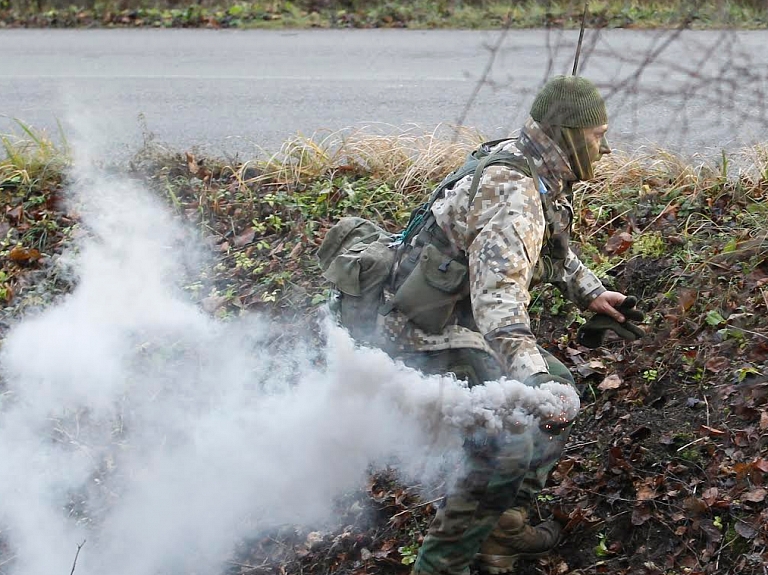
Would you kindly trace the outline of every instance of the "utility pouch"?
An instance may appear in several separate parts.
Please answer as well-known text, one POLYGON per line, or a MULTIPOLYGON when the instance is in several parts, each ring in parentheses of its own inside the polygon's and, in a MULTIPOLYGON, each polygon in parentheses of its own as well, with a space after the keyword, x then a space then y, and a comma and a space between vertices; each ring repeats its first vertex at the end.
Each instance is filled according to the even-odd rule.
POLYGON ((331 307, 340 324, 347 328, 355 339, 366 340, 373 336, 379 307, 383 301, 383 291, 390 274, 395 258, 395 250, 391 247, 393 236, 369 221, 358 218, 342 218, 327 234, 318 252, 318 256, 324 277, 333 284, 336 292, 331 307))
POLYGON ((396 292, 392 301, 393 307, 399 310, 416 326, 428 333, 440 333, 449 321, 457 302, 469 293, 468 268, 465 264, 443 253, 431 243, 423 247, 416 266, 396 292))

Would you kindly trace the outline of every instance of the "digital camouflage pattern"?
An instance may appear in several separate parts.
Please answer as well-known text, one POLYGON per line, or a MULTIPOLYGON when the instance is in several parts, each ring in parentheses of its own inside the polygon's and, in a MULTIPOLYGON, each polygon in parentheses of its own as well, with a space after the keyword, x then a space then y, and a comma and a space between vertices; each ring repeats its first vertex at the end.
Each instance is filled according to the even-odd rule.
MULTIPOLYGON (((536 170, 531 178, 508 166, 492 165, 483 171, 474 200, 469 202, 473 174, 463 178, 432 204, 432 214, 455 251, 466 253, 469 267, 471 323, 460 316, 439 335, 425 334, 395 310, 379 319, 388 350, 428 373, 471 372, 470 383, 496 378, 499 371, 482 373, 483 363, 453 351, 471 347, 472 355, 495 358, 505 369, 506 375, 521 381, 536 373, 550 373, 574 382, 566 366, 536 344, 528 315, 531 287, 541 282, 552 282, 569 298, 584 308, 606 288, 579 260, 568 245, 574 213, 570 199, 570 184, 575 178, 564 155, 532 119, 524 127, 519 138, 498 144, 498 148, 526 155, 536 170)), ((423 541, 414 568, 414 575, 467 575, 482 545, 492 535, 504 540, 499 518, 511 507, 528 504, 545 484, 569 437, 571 425, 555 434, 532 425, 518 433, 507 432, 493 439, 479 434, 466 440, 466 468, 443 502, 423 541)))
MULTIPOLYGON (((576 179, 564 154, 533 120, 528 120, 518 139, 502 141, 493 151, 500 149, 525 156, 535 168, 532 178, 509 166, 491 165, 483 170, 475 197, 469 202, 473 173, 461 179, 432 204, 431 211, 437 224, 449 243, 449 252, 466 254, 469 271, 469 301, 456 307, 454 320, 439 334, 424 333, 395 308, 378 318, 382 345, 388 352, 427 373, 454 373, 474 384, 498 378, 502 365, 507 376, 522 381, 539 372, 574 380, 564 365, 536 344, 527 310, 530 300, 530 287, 548 281, 559 287, 565 296, 584 308, 605 289, 597 277, 582 264, 568 245, 572 226, 571 183, 576 179)), ((542 489, 569 436, 570 425, 558 433, 531 426, 517 433, 509 430, 497 437, 486 437, 481 431, 466 439, 465 469, 441 505, 421 547, 414 568, 414 575, 466 575, 483 542, 499 528, 499 518, 511 507, 528 504, 542 489)))
POLYGON ((433 203, 432 212, 439 226, 457 252, 464 252, 468 256, 472 321, 470 325, 457 319, 440 334, 428 334, 414 326, 395 310, 380 318, 382 346, 394 355, 411 352, 471 347, 503 358, 507 376, 522 381, 531 374, 548 372, 546 362, 536 345, 527 310, 530 300, 530 288, 542 282, 552 282, 570 299, 584 308, 605 289, 600 281, 578 258, 568 245, 573 216, 569 185, 575 178, 563 153, 533 120, 529 119, 517 140, 502 141, 497 147, 516 153, 525 154, 533 161, 543 190, 539 190, 534 179, 508 167, 494 164, 484 170, 477 193, 470 205, 468 196, 473 175, 465 176, 433 203))

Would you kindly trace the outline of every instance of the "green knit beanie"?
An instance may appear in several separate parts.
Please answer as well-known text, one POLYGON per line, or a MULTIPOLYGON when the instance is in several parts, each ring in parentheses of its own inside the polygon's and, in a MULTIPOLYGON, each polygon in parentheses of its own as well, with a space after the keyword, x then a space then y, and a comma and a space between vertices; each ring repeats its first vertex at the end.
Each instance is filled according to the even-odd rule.
POLYGON ((609 123, 605 104, 597 89, 590 81, 580 77, 570 76, 557 76, 550 80, 537 95, 533 103, 530 114, 535 121, 547 125, 574 128, 585 128, 599 126, 609 123))

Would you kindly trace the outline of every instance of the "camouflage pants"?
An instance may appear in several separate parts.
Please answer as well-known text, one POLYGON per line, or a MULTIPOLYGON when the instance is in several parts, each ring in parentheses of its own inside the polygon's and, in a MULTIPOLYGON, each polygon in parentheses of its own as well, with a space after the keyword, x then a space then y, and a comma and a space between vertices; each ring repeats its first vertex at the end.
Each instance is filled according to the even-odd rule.
MULTIPOLYGON (((512 507, 530 504, 533 497, 542 490, 551 471, 559 459, 570 432, 570 426, 557 435, 550 435, 536 428, 517 434, 507 433, 495 438, 470 438, 465 443, 465 462, 464 471, 443 501, 425 537, 414 566, 414 573, 418 575, 467 575, 471 564, 481 545, 494 529, 502 513, 512 507)), ((472 385, 499 378, 502 370, 493 358, 478 350, 463 349, 420 353, 401 358, 408 364, 430 374, 452 372, 472 385)), ((573 377, 565 366, 552 355, 540 348, 551 374, 563 377, 573 382, 573 377)))

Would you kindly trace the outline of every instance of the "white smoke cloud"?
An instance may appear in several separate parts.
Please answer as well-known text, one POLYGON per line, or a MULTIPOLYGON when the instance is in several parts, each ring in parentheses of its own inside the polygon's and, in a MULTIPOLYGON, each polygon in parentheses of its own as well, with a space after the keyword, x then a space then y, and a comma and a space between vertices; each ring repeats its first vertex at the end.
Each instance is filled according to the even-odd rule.
POLYGON ((311 524, 329 518, 334 497, 360 486, 371 463, 397 457, 409 475, 426 472, 432 459, 460 444, 460 430, 480 425, 494 433, 506 425, 535 424, 534 415, 575 417, 579 401, 571 389, 553 384, 535 390, 507 380, 468 390, 450 377, 424 376, 390 359, 381 351, 356 347, 343 331, 327 326, 327 348, 280 344, 280 327, 254 315, 223 323, 208 316, 188 301, 178 283, 204 252, 188 229, 173 220, 160 202, 136 184, 87 170, 70 192, 89 232, 67 256, 78 277, 77 287, 63 302, 15 325, 3 344, 0 367, 9 392, 0 417, 0 526, 14 553, 13 574, 32 575, 64 571, 71 563, 78 543, 89 541, 78 558, 77 574, 151 575, 171 571, 215 572, 240 537, 283 523, 311 524))

